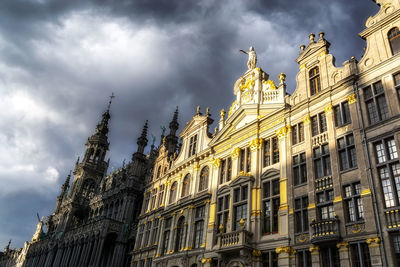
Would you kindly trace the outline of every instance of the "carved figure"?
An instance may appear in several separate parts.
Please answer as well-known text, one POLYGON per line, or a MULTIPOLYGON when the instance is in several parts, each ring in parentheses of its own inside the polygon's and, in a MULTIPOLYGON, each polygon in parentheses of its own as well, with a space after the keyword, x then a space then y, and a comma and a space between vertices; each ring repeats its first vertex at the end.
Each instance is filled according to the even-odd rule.
POLYGON ((244 53, 248 55, 248 60, 247 65, 249 70, 251 70, 255 68, 257 63, 257 56, 253 46, 251 46, 248 52, 247 52, 243 50, 239 50, 239 51, 244 53))

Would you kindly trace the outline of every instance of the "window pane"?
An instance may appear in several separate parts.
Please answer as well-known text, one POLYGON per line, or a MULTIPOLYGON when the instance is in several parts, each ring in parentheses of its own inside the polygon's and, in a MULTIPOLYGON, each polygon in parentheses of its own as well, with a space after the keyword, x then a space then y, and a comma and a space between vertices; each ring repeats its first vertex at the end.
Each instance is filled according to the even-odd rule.
POLYGON ((375 145, 376 154, 378 162, 378 163, 382 163, 386 161, 386 158, 383 144, 381 143, 379 143, 375 145))
POLYGON ((397 158, 398 158, 397 150, 394 139, 390 139, 392 140, 388 140, 387 143, 389 154, 389 159, 391 160, 397 158))

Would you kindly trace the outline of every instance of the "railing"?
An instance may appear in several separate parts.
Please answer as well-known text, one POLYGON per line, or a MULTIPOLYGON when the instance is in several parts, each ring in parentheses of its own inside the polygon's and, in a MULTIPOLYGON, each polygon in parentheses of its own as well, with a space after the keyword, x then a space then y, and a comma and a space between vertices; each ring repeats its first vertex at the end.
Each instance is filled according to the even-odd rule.
POLYGON ((326 241, 331 240, 335 240, 339 239, 340 235, 339 230, 339 219, 335 218, 331 218, 333 219, 326 219, 315 221, 314 221, 310 224, 312 231, 311 242, 315 243, 316 242, 326 241))
POLYGON ((321 178, 315 180, 315 187, 316 191, 323 190, 329 188, 333 186, 333 181, 332 176, 330 176, 321 178))
POLYGON ((326 132, 322 133, 313 137, 312 138, 312 146, 318 146, 324 143, 328 142, 328 134, 329 133, 326 132))
POLYGON ((388 209, 387 209, 384 211, 386 219, 387 225, 388 230, 399 230, 400 228, 400 211, 399 207, 394 208, 388 209))
POLYGON ((225 248, 238 246, 242 246, 249 245, 249 244, 251 240, 251 233, 245 230, 238 230, 240 231, 235 231, 233 232, 220 234, 218 239, 220 248, 225 248))

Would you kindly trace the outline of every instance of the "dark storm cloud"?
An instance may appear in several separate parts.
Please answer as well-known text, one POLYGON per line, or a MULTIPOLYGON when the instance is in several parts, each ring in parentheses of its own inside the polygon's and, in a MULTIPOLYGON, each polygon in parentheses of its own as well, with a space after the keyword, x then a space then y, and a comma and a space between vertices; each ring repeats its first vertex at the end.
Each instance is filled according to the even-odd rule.
POLYGON ((376 13, 378 7, 371 1, 314 1, 310 0, 300 1, 217 1, 145 0, 83 1, 79 0, 59 1, 28 1, 2 0, 0 4, 0 90, 3 95, 0 104, 8 109, 0 118, 0 140, 3 146, 0 154, 7 154, 8 158, 0 156, 0 247, 4 247, 10 236, 18 246, 30 238, 34 228, 36 212, 51 214, 61 184, 78 156, 82 154, 87 137, 92 134, 112 91, 116 94, 111 110, 110 133, 110 148, 111 166, 118 168, 124 159, 129 160, 136 147, 136 140, 146 119, 150 122, 149 133, 156 136, 158 145, 161 125, 168 126, 176 106, 180 109, 179 121, 181 130, 195 112, 196 106, 201 105, 203 112, 208 105, 217 122, 221 108, 228 109, 234 98, 232 88, 235 81, 246 69, 246 56, 237 51, 254 45, 258 54, 259 65, 275 80, 280 72, 287 73, 288 91, 293 93, 298 66, 295 62, 300 44, 307 43, 309 32, 325 31, 327 39, 332 43, 331 51, 337 59, 338 66, 353 55, 361 57, 364 43, 357 35, 364 27, 365 20, 376 13))

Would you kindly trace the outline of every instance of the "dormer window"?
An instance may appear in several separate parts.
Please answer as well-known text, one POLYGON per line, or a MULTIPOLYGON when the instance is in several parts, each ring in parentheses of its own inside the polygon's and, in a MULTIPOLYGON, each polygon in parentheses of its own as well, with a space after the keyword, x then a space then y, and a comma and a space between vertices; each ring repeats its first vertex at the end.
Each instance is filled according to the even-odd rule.
POLYGON ((190 139, 189 146, 189 150, 188 157, 189 157, 193 156, 196 152, 197 140, 197 134, 193 136, 190 139))
POLYGON ((398 27, 394 27, 396 28, 392 28, 388 33, 388 37, 392 53, 394 55, 398 54, 400 51, 400 31, 398 27))
POLYGON ((320 92, 321 90, 320 80, 319 69, 317 66, 309 71, 310 88, 310 92, 311 96, 312 96, 320 92))

